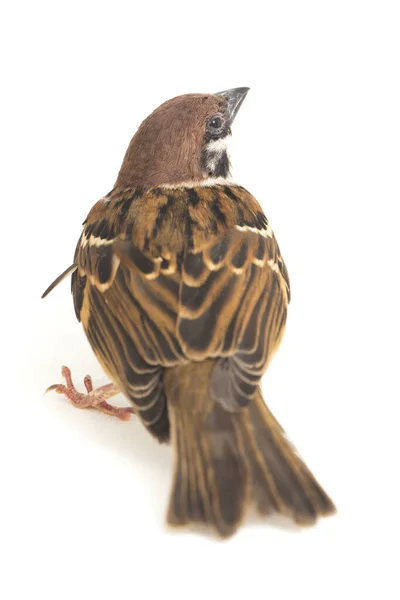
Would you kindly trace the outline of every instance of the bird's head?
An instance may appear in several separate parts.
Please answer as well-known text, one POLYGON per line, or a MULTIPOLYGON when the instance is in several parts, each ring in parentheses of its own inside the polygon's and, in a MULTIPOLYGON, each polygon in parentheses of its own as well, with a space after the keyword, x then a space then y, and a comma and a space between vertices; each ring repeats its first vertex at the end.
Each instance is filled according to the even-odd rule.
POLYGON ((132 139, 127 151, 117 179, 116 186, 121 187, 176 186, 185 184, 192 185, 204 185, 210 180, 225 179, 229 174, 230 165, 226 145, 227 138, 231 133, 231 125, 247 93, 250 88, 236 88, 215 94, 189 94, 176 97, 164 103, 145 119, 132 139))

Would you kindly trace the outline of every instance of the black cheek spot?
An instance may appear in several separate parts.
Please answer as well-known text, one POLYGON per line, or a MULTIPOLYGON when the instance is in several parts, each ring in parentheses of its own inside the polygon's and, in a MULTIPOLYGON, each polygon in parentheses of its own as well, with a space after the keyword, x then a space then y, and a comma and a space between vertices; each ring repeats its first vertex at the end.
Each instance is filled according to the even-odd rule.
POLYGON ((219 161, 218 161, 214 170, 214 176, 217 177, 227 177, 229 173, 230 167, 229 159, 226 151, 224 151, 221 155, 219 161))

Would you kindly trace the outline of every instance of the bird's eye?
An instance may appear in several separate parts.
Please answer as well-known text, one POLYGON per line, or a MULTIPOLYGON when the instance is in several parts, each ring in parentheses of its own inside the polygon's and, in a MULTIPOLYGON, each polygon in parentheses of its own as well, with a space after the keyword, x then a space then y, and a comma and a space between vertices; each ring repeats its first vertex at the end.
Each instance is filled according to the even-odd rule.
POLYGON ((207 127, 207 131, 211 134, 216 134, 221 133, 224 125, 224 119, 222 115, 218 114, 212 117, 208 122, 207 127))
POLYGON ((214 117, 210 123, 210 127, 216 129, 217 129, 221 128, 222 124, 222 119, 219 117, 214 117))

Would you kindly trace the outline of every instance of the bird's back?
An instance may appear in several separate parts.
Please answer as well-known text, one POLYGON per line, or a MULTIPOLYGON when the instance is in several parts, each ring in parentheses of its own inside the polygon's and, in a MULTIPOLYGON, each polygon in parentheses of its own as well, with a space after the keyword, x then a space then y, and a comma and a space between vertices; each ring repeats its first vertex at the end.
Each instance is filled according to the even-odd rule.
POLYGON ((164 188, 115 190, 96 204, 88 215, 76 252, 77 271, 73 276, 72 287, 76 312, 82 322, 89 341, 104 369, 139 409, 144 422, 158 438, 167 438, 166 400, 162 382, 163 369, 190 362, 213 358, 219 361, 212 384, 215 395, 221 403, 239 407, 246 404, 255 393, 259 380, 278 344, 284 329, 289 293, 288 275, 273 233, 258 203, 250 193, 240 186, 200 186, 174 189, 164 188))

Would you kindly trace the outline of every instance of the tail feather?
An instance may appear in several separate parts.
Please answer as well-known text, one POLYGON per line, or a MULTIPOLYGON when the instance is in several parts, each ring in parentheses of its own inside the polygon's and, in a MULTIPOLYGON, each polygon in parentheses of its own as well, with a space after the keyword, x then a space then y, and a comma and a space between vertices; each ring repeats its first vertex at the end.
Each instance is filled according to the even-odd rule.
POLYGON ((235 432, 234 423, 234 417, 219 405, 215 405, 205 422, 206 437, 207 443, 203 445, 208 454, 206 460, 208 467, 208 474, 207 479, 211 488, 212 507, 211 516, 216 515, 215 521, 218 531, 223 535, 231 535, 243 518, 248 492, 248 476, 246 467, 242 459, 241 444, 241 437, 235 432))
POLYGON ((335 512, 335 506, 295 451, 280 426, 266 406, 259 391, 247 407, 236 413, 230 412, 210 396, 209 383, 214 361, 210 360, 202 363, 193 363, 167 370, 165 384, 167 392, 172 441, 175 452, 175 470, 167 521, 173 525, 185 525, 193 522, 211 525, 223 537, 232 535, 241 523, 249 505, 254 504, 261 515, 281 513, 301 524, 313 524, 317 518, 335 512))
POLYGON ((186 415, 181 412, 170 411, 172 440, 175 447, 176 461, 173 488, 168 515, 168 522, 173 525, 185 525, 193 522, 213 525, 221 536, 230 536, 236 529, 244 515, 248 483, 247 469, 238 450, 240 441, 234 432, 231 415, 217 405, 210 415, 205 419, 199 415, 186 415))
POLYGON ((249 459, 249 464, 252 471, 252 481, 253 495, 258 501, 258 509, 262 513, 278 512, 292 517, 294 521, 300 524, 313 524, 319 516, 323 516, 335 512, 335 508, 332 502, 299 456, 282 429, 265 404, 259 392, 253 402, 249 404, 244 420, 242 431, 247 441, 245 454, 249 459))

